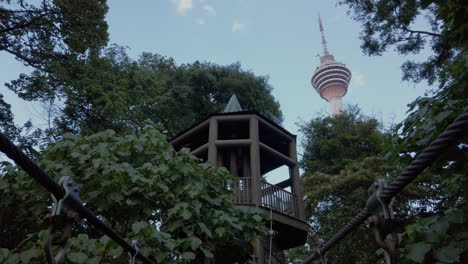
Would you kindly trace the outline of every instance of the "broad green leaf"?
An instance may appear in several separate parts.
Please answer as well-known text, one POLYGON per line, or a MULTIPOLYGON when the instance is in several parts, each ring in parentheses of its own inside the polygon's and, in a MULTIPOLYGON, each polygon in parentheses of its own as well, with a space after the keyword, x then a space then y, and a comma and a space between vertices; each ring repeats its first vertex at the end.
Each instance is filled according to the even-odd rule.
POLYGON ((116 245, 115 248, 110 249, 108 255, 112 256, 114 259, 118 258, 122 255, 123 251, 123 249, 119 246, 116 245))
POLYGON ((181 215, 184 220, 187 220, 191 218, 192 214, 189 210, 184 209, 184 211, 183 209, 181 215))
POLYGON ((430 245, 423 242, 420 242, 416 243, 410 244, 407 246, 408 252, 407 257, 412 260, 418 263, 421 263, 424 259, 426 254, 430 251, 431 247, 430 245))
POLYGON ((435 250, 433 254, 436 259, 445 263, 451 263, 458 262, 460 258, 460 255, 463 251, 463 249, 450 246, 446 246, 435 250))
POLYGON ((210 252, 210 251, 203 248, 201 248, 201 250, 204 254, 205 256, 209 258, 213 258, 214 257, 213 253, 210 252))
POLYGON ((147 227, 149 225, 145 222, 137 222, 133 224, 132 223, 132 228, 133 232, 138 233, 143 229, 147 227))
POLYGON ((209 237, 213 236, 212 235, 212 233, 204 223, 200 222, 198 224, 202 232, 206 234, 209 237))
POLYGON ((31 259, 36 258, 42 255, 42 252, 38 249, 33 248, 23 252, 21 252, 20 257, 21 261, 24 263, 29 263, 31 259))
POLYGON ((196 255, 194 253, 190 252, 184 252, 181 257, 185 260, 191 260, 195 259, 196 255))
POLYGON ((67 258, 72 262, 74 263, 83 264, 87 263, 88 257, 87 255, 81 252, 71 252, 67 254, 67 258))
POLYGON ((221 227, 217 227, 215 230, 215 233, 220 237, 222 237, 224 235, 225 229, 221 227))
POLYGON ((195 237, 191 237, 189 238, 190 242, 190 245, 192 250, 194 251, 198 249, 202 243, 202 242, 199 238, 195 237))
POLYGON ((262 217, 258 215, 254 215, 253 218, 254 220, 258 222, 262 221, 262 217))

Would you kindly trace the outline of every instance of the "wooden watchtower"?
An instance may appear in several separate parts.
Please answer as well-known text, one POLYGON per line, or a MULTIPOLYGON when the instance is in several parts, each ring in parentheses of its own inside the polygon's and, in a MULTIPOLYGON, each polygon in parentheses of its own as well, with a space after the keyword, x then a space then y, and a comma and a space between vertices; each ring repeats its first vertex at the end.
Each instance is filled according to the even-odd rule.
MULTIPOLYGON (((256 111, 243 111, 240 106, 235 96, 232 96, 223 113, 213 114, 205 120, 196 124, 170 141, 176 150, 183 148, 189 148, 192 154, 219 167, 226 167, 235 178, 234 191, 232 199, 235 204, 260 208, 267 214, 272 215, 273 223, 272 247, 271 248, 269 238, 257 239, 254 249, 254 253, 258 263, 267 263, 269 257, 283 250, 299 246, 305 244, 308 228, 305 218, 302 190, 299 175, 296 148, 296 136, 291 133, 256 111), (261 176, 283 165, 289 167, 289 177, 285 180, 276 184, 269 183, 261 176)), ((272 263, 283 263, 278 259, 270 261, 272 263)))

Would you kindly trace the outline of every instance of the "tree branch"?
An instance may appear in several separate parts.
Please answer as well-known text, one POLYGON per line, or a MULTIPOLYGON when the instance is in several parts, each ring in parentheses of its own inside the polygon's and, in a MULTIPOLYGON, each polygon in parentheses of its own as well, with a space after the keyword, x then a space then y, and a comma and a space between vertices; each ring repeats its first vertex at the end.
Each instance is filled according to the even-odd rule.
POLYGON ((441 35, 437 33, 425 31, 416 30, 412 30, 405 27, 396 27, 412 34, 423 34, 432 36, 436 37, 440 37, 441 35))
MULTIPOLYGON (((21 29, 28 27, 34 24, 35 24, 36 21, 41 19, 47 15, 46 13, 45 13, 33 18, 29 21, 28 22, 21 25, 12 26, 1 30, 0 33, 4 34, 9 31, 21 29)), ((36 24, 37 25, 43 25, 50 22, 51 21, 47 21, 47 22, 36 24)))

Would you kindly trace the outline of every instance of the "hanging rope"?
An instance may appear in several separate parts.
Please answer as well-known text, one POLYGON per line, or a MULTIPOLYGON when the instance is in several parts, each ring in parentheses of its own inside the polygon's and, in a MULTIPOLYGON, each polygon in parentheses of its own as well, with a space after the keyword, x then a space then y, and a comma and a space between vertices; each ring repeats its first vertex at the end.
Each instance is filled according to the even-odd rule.
POLYGON ((270 208, 270 228, 269 233, 270 237, 269 242, 269 264, 271 264, 272 252, 272 248, 273 232, 273 228, 272 223, 273 225, 273 219, 272 208, 270 208))
MULTIPOLYGON (((449 147, 458 142, 463 136, 467 134, 468 126, 468 107, 466 107, 462 113, 427 147, 420 154, 415 157, 408 167, 383 190, 379 198, 386 202, 387 202, 402 190, 418 176, 422 172, 428 167, 449 147)), ((319 249, 322 254, 326 252, 361 224, 367 220, 370 215, 370 211, 367 207, 363 209, 355 216, 340 230, 321 247, 319 249)), ((308 264, 320 257, 316 252, 303 260, 302 264, 308 264)))
MULTIPOLYGON (((51 193, 56 199, 61 199, 65 193, 62 187, 58 184, 43 170, 17 147, 9 140, 8 140, 4 134, 0 132, 0 150, 4 153, 35 180, 51 193)), ((138 258, 142 260, 146 263, 153 263, 144 256, 128 243, 120 236, 107 226, 96 216, 83 205, 82 202, 71 196, 70 196, 68 200, 69 205, 76 209, 81 218, 85 219, 91 224, 126 250, 132 254, 138 254, 138 258)))

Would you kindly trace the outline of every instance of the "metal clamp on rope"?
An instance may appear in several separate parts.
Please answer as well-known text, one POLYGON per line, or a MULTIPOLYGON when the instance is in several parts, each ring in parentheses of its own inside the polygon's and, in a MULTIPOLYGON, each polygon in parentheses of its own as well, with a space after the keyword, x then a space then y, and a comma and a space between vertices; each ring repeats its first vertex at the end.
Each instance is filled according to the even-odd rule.
POLYGON ((395 232, 393 231, 394 227, 394 215, 392 205, 394 200, 393 198, 386 204, 381 198, 381 194, 387 186, 386 180, 381 179, 377 179, 368 190, 369 197, 366 203, 366 207, 371 214, 368 220, 369 224, 373 229, 374 236, 377 244, 384 250, 386 263, 389 264, 397 264, 397 254, 396 250, 398 243, 398 239, 395 232), (391 233, 391 239, 386 237, 391 233))
POLYGON ((134 254, 128 253, 130 259, 129 260, 129 264, 136 264, 141 262, 137 261, 137 257, 140 252, 140 248, 139 244, 137 240, 132 240, 131 246, 135 249, 135 253, 134 254))
POLYGON ((321 253, 320 248, 322 248, 324 244, 325 244, 323 239, 319 239, 318 242, 317 253, 320 257, 320 264, 327 264, 326 254, 329 252, 325 252, 323 255, 322 252, 321 253))
POLYGON ((65 176, 60 179, 58 183, 64 190, 64 196, 59 200, 52 194, 52 198, 54 202, 52 209, 52 213, 48 216, 50 219, 50 224, 48 230, 48 239, 44 245, 44 249, 46 254, 46 259, 49 264, 60 264, 64 262, 65 256, 65 247, 68 239, 71 235, 72 227, 73 223, 79 219, 79 216, 75 209, 69 203, 70 198, 80 201, 79 194, 79 187, 69 176, 65 176), (60 247, 56 255, 53 254, 53 246, 57 246, 60 247), (61 236, 56 232, 62 232, 61 236))

